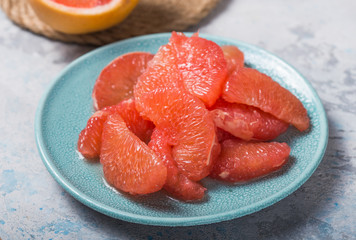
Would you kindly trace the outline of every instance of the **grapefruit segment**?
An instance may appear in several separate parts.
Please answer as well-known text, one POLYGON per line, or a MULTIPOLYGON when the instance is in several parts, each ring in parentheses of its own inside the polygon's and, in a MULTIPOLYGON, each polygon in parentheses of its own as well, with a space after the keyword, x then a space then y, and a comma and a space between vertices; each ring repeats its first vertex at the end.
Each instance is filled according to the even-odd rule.
POLYGON ((118 104, 113 106, 107 107, 94 113, 90 118, 87 123, 86 127, 82 130, 79 136, 77 147, 79 152, 86 158, 92 159, 99 157, 100 153, 101 145, 101 139, 103 126, 109 115, 114 114, 120 114, 127 125, 127 127, 143 141, 148 142, 154 128, 154 124, 150 121, 145 120, 140 116, 135 107, 135 103, 133 98, 123 101, 118 104))
MULTIPOLYGON (((171 40, 167 45, 161 47, 150 63, 146 71, 140 77, 134 89, 134 93, 137 109, 143 117, 152 121, 156 127, 162 130, 173 139, 172 155, 180 171, 193 181, 198 181, 207 176, 210 172, 212 165, 214 159, 219 152, 220 148, 216 138, 215 127, 211 116, 201 100, 187 90, 184 80, 185 79, 182 68, 178 63, 185 61, 189 61, 187 54, 178 55, 178 48, 182 48, 183 43, 196 37, 188 38, 183 35, 178 35, 173 33, 171 40)), ((194 59, 191 59, 191 64, 194 65, 194 59)))
POLYGON ((219 97, 221 93, 227 74, 227 67, 223 52, 217 44, 209 40, 199 37, 197 33, 190 37, 188 37, 181 33, 173 32, 168 44, 161 47, 152 61, 152 65, 157 65, 168 66, 171 70, 174 65, 173 71, 177 68, 182 77, 180 80, 184 83, 184 87, 188 92, 202 100, 207 106, 212 106, 219 97))
POLYGON ((223 142, 221 154, 215 164, 211 174, 211 177, 229 182, 242 182, 254 179, 263 176, 279 169, 286 163, 290 153, 290 148, 286 143, 270 142, 248 142, 230 139, 223 142))
POLYGON ((120 190, 134 195, 137 194, 146 194, 158 191, 162 188, 166 181, 167 173, 167 169, 162 160, 143 142, 127 128, 123 119, 117 114, 111 114, 108 118, 103 127, 102 140, 102 144, 100 156, 100 161, 103 166, 104 175, 108 183, 120 190))
POLYGON ((243 53, 238 47, 230 45, 225 45, 220 48, 223 50, 223 53, 227 63, 228 74, 230 74, 235 71, 237 71, 242 68, 244 67, 244 55, 243 53))
POLYGON ((80 132, 78 141, 77 146, 78 151, 87 159, 94 159, 100 156, 101 141, 102 129, 108 115, 110 115, 108 111, 102 110, 94 113, 89 119, 85 128, 80 132))
POLYGON ((121 114, 120 115, 126 124, 129 130, 131 131, 139 138, 144 142, 147 143, 149 142, 152 132, 155 126, 152 122, 147 120, 143 119, 139 113, 136 109, 136 105, 134 99, 135 98, 132 98, 122 101, 118 104, 112 107, 115 113, 121 114))
POLYGON ((173 159, 175 160, 180 171, 194 181, 198 181, 205 177, 209 174, 214 158, 219 151, 219 146, 216 139, 215 127, 212 119, 204 104, 197 98, 183 91, 171 89, 155 89, 154 96, 150 94, 142 94, 141 90, 136 87, 135 95, 137 108, 141 114, 149 119, 155 124, 157 128, 161 129, 172 138, 172 151, 173 159))
POLYGON ((172 156, 172 148, 169 144, 170 140, 169 137, 164 134, 164 132, 156 128, 153 132, 151 139, 148 145, 164 162, 167 168, 167 179, 165 184, 163 188, 171 195, 176 198, 185 201, 199 200, 203 198, 206 190, 203 186, 198 183, 191 180, 183 174, 178 171, 177 165, 172 156))
POLYGON ((220 143, 228 139, 238 139, 235 136, 218 127, 217 128, 216 132, 218 141, 220 143))
POLYGON ((227 67, 223 52, 217 44, 209 40, 200 37, 196 34, 189 38, 181 34, 173 33, 170 41, 174 47, 175 46, 178 51, 178 68, 182 73, 186 89, 192 94, 199 98, 208 106, 212 106, 219 97, 227 75, 227 67))
POLYGON ((94 86, 92 96, 94 104, 94 109, 99 110, 104 107, 113 105, 125 99, 129 98, 133 96, 133 88, 136 83, 138 78, 145 70, 149 61, 153 58, 153 54, 148 53, 144 52, 135 52, 131 53, 128 53, 120 56, 115 59, 104 68, 97 79, 94 86))
POLYGON ((225 85, 222 96, 227 102, 245 104, 256 107, 272 115, 281 120, 291 124, 301 131, 306 130, 309 126, 309 118, 306 110, 301 102, 293 94, 266 75, 255 69, 249 68, 244 68, 236 72, 235 72, 229 76, 228 80, 225 85))
POLYGON ((243 104, 230 103, 223 100, 224 99, 219 99, 214 106, 210 109, 215 123, 217 127, 222 129, 241 139, 248 141, 251 140, 271 140, 277 137, 282 133, 286 131, 288 127, 288 124, 280 120, 269 114, 262 111, 257 108, 243 104))
MULTIPOLYGON (((183 91, 185 92, 183 84, 181 80, 181 75, 175 65, 168 66, 156 65, 151 66, 140 76, 138 81, 134 87, 134 95, 136 103, 137 110, 141 113, 142 112, 150 112, 144 108, 147 106, 145 106, 143 98, 147 98, 152 104, 156 103, 153 100, 157 91, 161 91, 165 89, 168 89, 172 91, 176 90, 180 92, 183 91)), ((149 104, 146 105, 149 107, 149 104)))

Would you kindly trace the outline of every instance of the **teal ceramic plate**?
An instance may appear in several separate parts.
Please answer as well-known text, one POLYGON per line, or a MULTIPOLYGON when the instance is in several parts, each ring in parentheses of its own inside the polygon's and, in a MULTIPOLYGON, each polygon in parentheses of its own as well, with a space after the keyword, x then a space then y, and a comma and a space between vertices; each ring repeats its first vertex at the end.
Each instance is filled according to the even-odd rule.
POLYGON ((78 135, 85 126, 88 119, 93 112, 91 94, 93 86, 97 77, 105 65, 121 54, 134 51, 146 51, 155 53, 160 46, 168 42, 170 34, 164 33, 138 37, 116 43, 100 48, 81 57, 69 65, 53 82, 41 100, 36 114, 35 131, 38 148, 44 163, 48 170, 59 184, 74 197, 89 207, 109 216, 131 222, 143 224, 167 226, 182 226, 206 224, 228 220, 250 214, 276 203, 299 188, 312 174, 319 164, 323 156, 327 144, 328 134, 327 121, 323 107, 317 94, 308 81, 304 78, 292 67, 277 57, 257 47, 239 41, 201 34, 202 37, 210 39, 221 45, 237 45, 245 54, 247 64, 269 75, 275 80, 295 94, 303 103, 306 108, 311 119, 311 128, 309 132, 300 133, 292 127, 282 136, 277 140, 286 142, 292 147, 289 164, 280 171, 269 176, 243 185, 229 185, 209 179, 204 179, 203 184, 208 189, 206 199, 198 203, 184 203, 169 198, 162 192, 140 197, 133 197, 117 192, 106 184, 103 178, 102 166, 98 163, 91 163, 80 157, 76 149, 78 135))

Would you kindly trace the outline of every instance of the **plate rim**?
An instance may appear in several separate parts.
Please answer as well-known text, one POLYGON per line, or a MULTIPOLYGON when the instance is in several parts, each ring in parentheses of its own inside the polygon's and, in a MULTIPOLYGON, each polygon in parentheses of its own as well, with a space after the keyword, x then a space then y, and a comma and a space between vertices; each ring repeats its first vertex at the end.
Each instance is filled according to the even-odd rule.
MULTIPOLYGON (((37 148, 44 165, 52 176, 60 186, 76 199, 85 205, 99 212, 114 218, 134 223, 159 226, 188 226, 209 224, 226 221, 244 216, 261 210, 278 202, 294 192, 309 179, 319 165, 325 153, 328 142, 329 131, 326 113, 321 101, 316 91, 308 80, 298 71, 291 65, 279 57, 257 46, 238 40, 220 36, 207 34, 198 34, 202 37, 215 41, 226 41, 239 46, 244 46, 268 55, 275 59, 277 63, 292 71, 299 76, 308 87, 312 94, 312 98, 320 120, 320 136, 318 146, 312 159, 318 158, 314 165, 308 165, 302 173, 281 191, 250 205, 237 209, 215 214, 193 217, 177 217, 173 218, 144 216, 130 213, 108 206, 83 193, 64 177, 61 173, 51 161, 51 157, 46 147, 42 132, 43 111, 46 103, 52 91, 65 74, 74 66, 106 49, 132 41, 153 39, 158 38, 166 38, 170 36, 170 32, 160 33, 145 35, 127 39, 109 44, 95 49, 81 56, 62 69, 59 74, 52 80, 40 99, 35 116, 35 136, 37 148)), ((187 36, 194 33, 186 32, 187 36)))

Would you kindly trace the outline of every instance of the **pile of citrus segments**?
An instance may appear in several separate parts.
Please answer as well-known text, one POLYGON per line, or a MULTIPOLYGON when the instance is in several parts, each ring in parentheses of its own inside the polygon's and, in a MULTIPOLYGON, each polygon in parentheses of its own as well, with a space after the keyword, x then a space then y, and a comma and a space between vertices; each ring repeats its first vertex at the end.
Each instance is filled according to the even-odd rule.
POLYGON ((171 196, 184 201, 199 200, 203 198, 206 190, 199 181, 208 176, 225 182, 244 182, 264 176, 279 169, 287 162, 290 152, 288 144, 270 141, 286 131, 290 124, 302 131, 309 129, 309 118, 303 104, 291 93, 269 77, 255 69, 244 67, 244 54, 236 46, 220 46, 209 40, 199 37, 197 33, 189 37, 181 33, 173 32, 168 43, 160 48, 155 55, 143 52, 133 52, 118 57, 103 69, 95 84, 92 95, 96 111, 89 119, 85 128, 79 135, 78 150, 86 159, 100 159, 107 182, 119 190, 134 195, 149 194, 163 189, 171 196))

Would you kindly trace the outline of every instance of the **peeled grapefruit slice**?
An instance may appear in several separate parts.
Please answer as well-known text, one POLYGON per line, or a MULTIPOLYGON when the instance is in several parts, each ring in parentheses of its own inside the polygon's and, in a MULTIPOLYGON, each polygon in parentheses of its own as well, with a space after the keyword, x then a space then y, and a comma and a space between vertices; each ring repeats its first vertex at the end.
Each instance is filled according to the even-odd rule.
POLYGON ((203 198, 206 190, 203 186, 198 183, 191 180, 183 174, 178 171, 177 165, 172 156, 172 148, 169 144, 170 140, 168 136, 165 135, 163 131, 162 131, 157 128, 152 132, 151 140, 148 145, 164 162, 167 168, 167 179, 165 184, 163 188, 171 195, 176 198, 185 201, 199 200, 203 198))
POLYGON ((145 120, 140 116, 135 107, 135 103, 133 98, 125 100, 116 105, 108 107, 96 112, 92 115, 88 121, 86 127, 80 132, 77 147, 79 152, 85 157, 91 159, 99 157, 100 153, 101 145, 101 139, 103 126, 109 115, 114 114, 120 114, 130 130, 144 142, 148 142, 152 133, 154 126, 152 122, 145 120))
POLYGON ((148 53, 144 52, 135 52, 122 55, 116 58, 103 69, 95 83, 92 96, 95 110, 99 110, 104 107, 113 105, 125 99, 129 98, 133 96, 133 88, 136 83, 138 78, 145 70, 149 61, 153 58, 153 54, 148 53))
MULTIPOLYGON (((215 130, 215 126, 211 117, 203 102, 186 88, 184 81, 185 77, 178 63, 181 61, 176 48, 181 47, 181 43, 189 39, 182 35, 182 39, 176 34, 177 39, 173 41, 177 43, 177 46, 170 43, 161 47, 149 64, 148 68, 140 77, 134 89, 134 93, 137 109, 143 117, 152 121, 156 127, 162 130, 173 139, 172 155, 177 164, 179 171, 184 174, 190 179, 194 181, 198 181, 207 176, 210 172, 214 159, 220 151, 220 147, 217 141, 215 130)), ((195 64, 194 56, 189 56, 191 64, 195 64)), ((185 60, 189 61, 188 54, 185 60)), ((221 60, 225 61, 223 55, 221 60)), ((196 81, 205 81, 200 79, 196 81)), ((172 38, 174 39, 174 32, 172 38)))
POLYGON ((228 73, 230 74, 235 71, 237 71, 242 68, 244 67, 244 55, 243 53, 238 47, 230 45, 225 45, 220 48, 223 50, 223 53, 227 63, 228 73))
POLYGON ((191 37, 187 37, 182 33, 173 32, 168 44, 161 47, 154 58, 152 64, 157 65, 170 66, 168 67, 176 66, 179 72, 182 76, 181 80, 184 84, 184 86, 189 93, 199 98, 208 106, 212 106, 221 94, 222 88, 227 76, 227 67, 223 52, 217 44, 209 40, 199 37, 197 33, 191 37))
POLYGON ((134 133, 137 137, 141 139, 143 142, 148 143, 150 140, 151 135, 154 128, 154 124, 150 121, 143 119, 139 113, 136 109, 134 98, 130 98, 130 99, 125 100, 114 106, 114 112, 120 114, 120 115, 126 124, 129 130, 134 133))
POLYGON ((309 127, 309 118, 306 110, 300 100, 291 93, 269 77, 255 69, 249 68, 244 68, 230 75, 227 82, 226 82, 222 96, 227 101, 233 103, 241 103, 256 107, 265 112, 269 113, 277 118, 293 125, 302 132, 309 127))
POLYGON ((80 153, 87 159, 94 159, 99 157, 100 153, 101 143, 102 129, 105 122, 107 118, 110 114, 107 110, 102 110, 94 113, 89 119, 85 128, 80 132, 79 137, 77 144, 77 148, 80 153))
POLYGON ((289 125, 282 121, 269 114, 262 111, 257 108, 243 104, 230 103, 223 100, 224 99, 219 99, 211 109, 210 108, 216 126, 226 131, 239 138, 247 141, 252 140, 271 140, 277 137, 282 133, 286 131, 289 125))
POLYGON ((238 138, 228 132, 218 127, 217 127, 216 131, 218 142, 220 143, 228 139, 236 139, 238 138))
POLYGON ((61 32, 69 34, 82 34, 103 30, 117 24, 127 17, 137 4, 139 0, 78 0, 80 1, 72 0, 30 0, 31 6, 39 18, 54 29, 61 32))
POLYGON ((167 169, 162 160, 156 156, 153 150, 152 150, 126 127, 124 120, 117 113, 109 116, 103 127, 102 140, 102 144, 100 156, 100 161, 103 166, 104 175, 108 183, 118 189, 131 194, 146 194, 158 191, 162 188, 166 181, 167 173, 167 169))
POLYGON ((194 181, 198 181, 205 177, 209 174, 215 155, 217 155, 220 149, 216 139, 215 127, 211 117, 203 102, 196 97, 188 93, 182 85, 182 76, 175 65, 152 65, 140 77, 135 87, 134 92, 136 107, 142 116, 152 121, 156 127, 162 130, 173 139, 171 145, 173 145, 172 151, 173 159, 177 162, 178 170, 194 181))
POLYGON ((286 163, 290 153, 290 148, 286 143, 270 142, 246 142, 239 140, 234 140, 227 140, 222 143, 222 150, 220 155, 214 166, 211 175, 214 178, 229 182, 242 182, 257 178, 268 174, 281 168, 286 163))
POLYGON ((194 181, 198 181, 205 177, 210 173, 211 167, 215 157, 219 152, 219 146, 217 142, 214 123, 208 111, 203 103, 197 98, 185 92, 181 92, 177 89, 166 89, 162 88, 155 91, 154 96, 149 94, 139 95, 139 90, 135 91, 136 105, 141 114, 151 120, 158 128, 163 130, 168 135, 172 138, 172 152, 173 158, 177 163, 179 170, 194 181))

